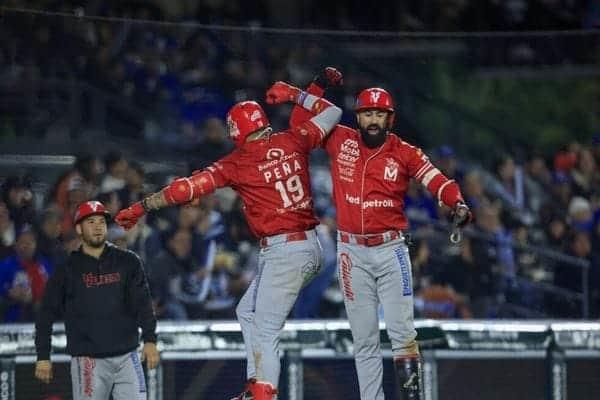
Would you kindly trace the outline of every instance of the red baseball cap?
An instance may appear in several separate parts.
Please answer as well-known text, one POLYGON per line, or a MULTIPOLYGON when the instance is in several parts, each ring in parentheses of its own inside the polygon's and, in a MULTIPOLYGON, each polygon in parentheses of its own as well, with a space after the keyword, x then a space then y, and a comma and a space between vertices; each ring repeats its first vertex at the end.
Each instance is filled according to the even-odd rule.
POLYGON ((95 215, 104 215, 107 220, 111 217, 110 213, 106 210, 106 207, 102 203, 98 201, 92 200, 93 201, 88 201, 81 204, 78 207, 74 217, 74 224, 78 224, 84 219, 90 216, 95 215))

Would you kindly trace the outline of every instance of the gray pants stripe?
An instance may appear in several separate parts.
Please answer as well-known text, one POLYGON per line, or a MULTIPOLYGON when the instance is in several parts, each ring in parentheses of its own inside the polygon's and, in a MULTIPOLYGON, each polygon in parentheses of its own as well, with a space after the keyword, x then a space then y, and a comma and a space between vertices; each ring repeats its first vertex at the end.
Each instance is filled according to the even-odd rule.
POLYGON ((139 356, 135 351, 127 354, 107 358, 73 357, 71 361, 71 375, 74 400, 108 400, 112 393, 112 400, 147 400, 147 394, 145 380, 139 356))

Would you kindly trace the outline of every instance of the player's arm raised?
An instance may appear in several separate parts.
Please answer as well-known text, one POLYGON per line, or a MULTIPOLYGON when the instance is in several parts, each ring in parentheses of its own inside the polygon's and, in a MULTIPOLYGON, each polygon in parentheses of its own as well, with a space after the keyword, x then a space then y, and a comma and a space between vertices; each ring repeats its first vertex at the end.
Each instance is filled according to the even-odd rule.
POLYGON ((314 116, 307 121, 299 125, 291 127, 297 129, 310 140, 311 147, 316 147, 331 131, 341 119, 342 110, 324 98, 318 97, 303 91, 296 87, 280 81, 273 84, 268 90, 266 94, 266 102, 270 104, 278 104, 286 102, 292 102, 309 112, 314 116))
MULTIPOLYGON (((340 71, 333 67, 326 67, 317 74, 306 90, 307 93, 318 97, 323 97, 327 88, 337 86, 341 86, 343 83, 343 76, 340 71)), ((314 114, 310 111, 296 104, 293 108, 290 118, 290 127, 294 127, 310 119, 314 114)))

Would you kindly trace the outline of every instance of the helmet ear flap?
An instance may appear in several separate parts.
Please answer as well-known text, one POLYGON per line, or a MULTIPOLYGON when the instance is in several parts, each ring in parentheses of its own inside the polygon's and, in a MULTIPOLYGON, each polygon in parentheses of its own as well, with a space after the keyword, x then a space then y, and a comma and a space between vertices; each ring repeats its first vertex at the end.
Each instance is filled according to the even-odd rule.
POLYGON ((395 121, 395 112, 389 112, 388 118, 388 122, 387 127, 390 131, 391 130, 395 121))

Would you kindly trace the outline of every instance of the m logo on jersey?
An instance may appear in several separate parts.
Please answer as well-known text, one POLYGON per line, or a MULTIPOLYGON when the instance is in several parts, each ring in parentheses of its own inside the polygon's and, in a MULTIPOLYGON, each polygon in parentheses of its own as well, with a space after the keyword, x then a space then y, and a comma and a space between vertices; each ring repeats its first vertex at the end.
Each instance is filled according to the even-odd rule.
POLYGON ((266 158, 269 160, 281 158, 285 153, 283 149, 277 148, 272 148, 267 151, 267 153, 266 158))
POLYGON ((382 92, 376 91, 375 90, 370 92, 371 101, 374 103, 377 103, 382 92))
POLYGON ((384 179, 386 180, 395 182, 397 180, 398 174, 399 163, 392 158, 387 158, 386 163, 387 161, 387 165, 385 166, 384 173, 384 179))

